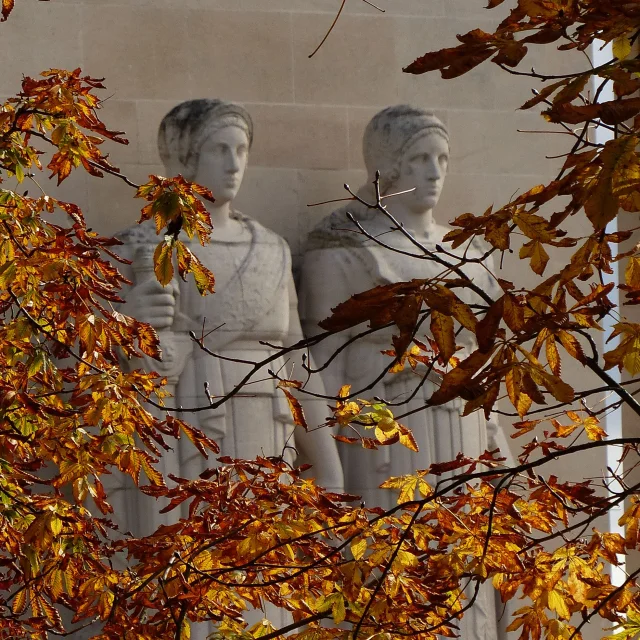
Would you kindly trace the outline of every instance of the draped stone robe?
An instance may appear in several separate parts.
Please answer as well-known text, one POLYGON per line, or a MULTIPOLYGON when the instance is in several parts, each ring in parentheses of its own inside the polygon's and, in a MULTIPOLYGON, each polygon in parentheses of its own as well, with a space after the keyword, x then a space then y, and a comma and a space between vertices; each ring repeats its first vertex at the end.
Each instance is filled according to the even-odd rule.
MULTIPOLYGON (((243 380, 252 367, 238 360, 259 362, 274 354, 290 334, 290 310, 297 314, 297 300, 291 272, 290 250, 285 240, 246 215, 233 213, 244 228, 244 234, 236 240, 217 241, 213 236, 209 245, 202 247, 195 239, 181 238, 216 277, 215 293, 202 297, 190 275, 185 283, 180 279, 173 326, 158 333, 164 353, 163 364, 149 358, 122 363, 126 369, 141 368, 168 376, 175 397, 166 399, 166 405, 187 408, 208 406, 204 383, 209 382, 209 393, 214 399, 225 395, 243 380), (217 358, 200 349, 188 336, 190 329, 200 336, 204 328, 206 348, 222 357, 217 358), (274 348, 261 345, 260 340, 273 344, 274 348)), ((177 416, 202 430, 220 445, 220 456, 250 459, 260 456, 281 456, 293 463, 293 421, 286 400, 267 371, 284 369, 284 357, 279 357, 256 372, 240 393, 217 408, 195 413, 184 411, 177 416)), ((118 524, 138 535, 151 534, 160 524, 168 524, 188 515, 188 507, 165 514, 158 514, 164 503, 142 494, 126 479, 122 485, 108 488, 118 524)), ((130 228, 118 235, 126 244, 119 250, 122 256, 134 261, 132 267, 122 269, 135 285, 154 277, 151 257, 154 248, 161 239, 150 224, 130 228)), ((204 470, 216 465, 215 455, 206 460, 184 436, 173 452, 164 452, 159 464, 161 472, 194 479, 204 470)), ((275 625, 282 626, 290 622, 289 614, 266 603, 265 612, 250 610, 244 614, 250 626, 266 615, 275 625)), ((203 640, 216 629, 212 623, 192 624, 192 640, 203 640)), ((160 418, 164 416, 156 409, 149 409, 160 418)), ((125 299, 135 291, 124 292, 125 299)), ((127 314, 126 303, 121 310, 127 314)))
MULTIPOLYGON (((371 388, 358 394, 364 398, 380 397, 389 403, 407 403, 391 407, 395 415, 416 411, 400 421, 411 429, 420 449, 417 453, 397 444, 381 447, 376 451, 366 450, 357 445, 338 444, 345 477, 345 490, 363 497, 367 506, 390 508, 395 505, 398 494, 378 487, 389 477, 410 474, 431 464, 453 460, 459 452, 475 458, 488 449, 500 448, 507 457, 509 449, 503 434, 497 424, 486 421, 481 411, 462 418, 463 401, 458 399, 443 406, 423 408, 439 384, 439 375, 434 373, 420 386, 426 368, 420 364, 415 372, 408 365, 401 373, 388 373, 371 388)), ((411 257, 384 247, 362 235, 341 209, 328 217, 311 233, 303 262, 299 292, 300 314, 304 332, 308 337, 319 332, 318 323, 330 315, 331 309, 351 296, 380 285, 446 275, 447 269, 431 261, 411 257)), ((352 393, 364 389, 391 364, 391 358, 381 352, 392 348, 391 337, 395 330, 389 329, 376 332, 356 340, 341 352, 322 373, 327 393, 336 393, 342 384, 350 383, 352 393)), ((495 640, 498 634, 496 605, 491 585, 483 585, 473 607, 459 624, 461 637, 467 640, 495 640)), ((398 230, 390 232, 390 223, 380 214, 363 213, 359 220, 369 234, 399 251, 420 254, 420 250, 398 230)), ((321 366, 337 349, 366 327, 359 325, 318 345, 312 352, 317 366, 321 366)), ((474 282, 495 299, 497 286, 482 265, 468 264, 463 269, 474 282)), ((443 228, 436 227, 426 243, 432 249, 442 240, 443 228)), ((478 302, 476 294, 455 290, 466 303, 478 302)), ((482 248, 475 246, 468 251, 469 258, 481 255, 482 248)), ((465 352, 475 348, 472 338, 467 333, 465 352)), ((427 324, 417 335, 429 332, 427 324)), ((433 485, 437 479, 427 478, 433 485)))
MULTIPOLYGON (((290 304, 296 305, 295 290, 292 283, 290 250, 283 239, 254 220, 240 214, 234 214, 244 227, 245 233, 236 241, 219 242, 214 239, 204 248, 195 240, 182 239, 216 277, 215 294, 200 296, 191 277, 185 283, 180 280, 173 326, 169 330, 160 332, 161 343, 168 365, 146 358, 124 364, 131 369, 139 367, 167 375, 167 367, 172 368, 175 381, 175 397, 167 399, 167 405, 188 408, 208 406, 209 402, 204 389, 204 381, 209 382, 209 392, 214 399, 231 391, 252 368, 249 364, 224 359, 260 361, 274 354, 274 349, 261 345, 260 340, 280 346, 289 334, 290 304), (222 358, 211 356, 194 344, 187 335, 190 329, 200 336, 204 327, 205 336, 204 345, 222 358), (176 375, 175 361, 180 362, 176 375)), ((249 386, 219 408, 193 413, 185 411, 178 416, 202 430, 220 445, 220 455, 250 459, 256 456, 284 456, 291 461, 292 455, 286 445, 292 445, 293 422, 284 395, 276 389, 276 382, 267 374, 267 369, 279 370, 285 363, 280 357, 252 376, 249 386)), ((160 524, 177 520, 177 514, 160 515, 158 504, 129 487, 119 487, 120 495, 116 502, 116 512, 124 513, 127 526, 135 532, 148 533, 160 524)), ((136 284, 153 275, 148 264, 138 264, 161 239, 148 224, 126 230, 119 235, 125 244, 119 253, 135 262, 126 274, 136 284)), ((186 438, 181 438, 177 445, 177 451, 165 453, 161 461, 162 470, 193 479, 205 469, 216 464, 215 460, 206 460, 186 438)), ((121 310, 127 312, 126 303, 121 310)))

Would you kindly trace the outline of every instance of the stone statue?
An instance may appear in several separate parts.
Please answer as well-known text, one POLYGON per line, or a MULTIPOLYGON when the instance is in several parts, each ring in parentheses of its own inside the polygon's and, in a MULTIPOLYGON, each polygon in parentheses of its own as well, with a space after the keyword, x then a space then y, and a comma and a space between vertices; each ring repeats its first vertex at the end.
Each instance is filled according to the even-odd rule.
MULTIPOLYGON (((354 294, 384 284, 446 274, 446 269, 433 261, 407 256, 421 251, 381 212, 354 201, 326 218, 310 233, 301 273, 300 296, 300 313, 305 334, 309 336, 319 333, 318 322, 329 316, 331 309, 354 294), (349 211, 368 234, 364 235, 347 216, 349 211), (385 249, 368 235, 391 247, 385 249)), ((460 451, 473 457, 495 447, 508 452, 506 441, 498 427, 478 413, 461 418, 462 400, 447 405, 420 410, 436 388, 438 377, 435 373, 420 387, 420 372, 408 368, 400 373, 389 373, 362 397, 380 397, 391 403, 408 401, 394 410, 396 414, 418 410, 401 422, 411 428, 420 448, 419 454, 397 444, 377 451, 365 450, 356 445, 339 445, 347 491, 363 496, 367 505, 388 508, 394 505, 397 496, 391 491, 377 488, 388 477, 413 473, 433 463, 453 460, 460 451)), ((364 202, 376 203, 374 184, 376 171, 380 171, 379 186, 381 195, 406 192, 385 200, 388 210, 419 243, 434 250, 448 229, 435 224, 432 212, 437 203, 444 183, 449 157, 449 136, 445 125, 431 113, 405 104, 384 109, 372 119, 364 132, 363 151, 370 182, 357 193, 364 202)), ((389 366, 390 358, 380 352, 390 348, 392 329, 373 333, 343 349, 322 373, 327 393, 336 393, 342 384, 350 383, 354 392, 364 388, 389 366)), ((461 622, 461 638, 493 640, 497 634, 493 595, 490 588, 481 590, 476 604, 461 622)), ((339 334, 319 343, 312 351, 318 367, 322 365, 350 338, 364 329, 359 325, 346 334, 339 334)), ((487 271, 477 263, 464 266, 465 273, 492 296, 498 287, 487 271)), ((467 252, 470 257, 481 255, 482 248, 474 246, 467 252)))
MULTIPOLYGON (((127 274, 135 285, 125 294, 124 312, 154 326, 159 332, 165 360, 161 363, 148 359, 127 364, 131 367, 142 367, 167 376, 175 398, 168 400, 173 406, 194 407, 209 405, 204 383, 212 397, 220 397, 239 383, 250 369, 246 361, 262 361, 276 350, 259 342, 264 341, 272 345, 289 345, 302 338, 291 268, 290 250, 284 239, 262 226, 259 222, 234 210, 232 204, 243 179, 253 138, 253 125, 249 114, 241 106, 217 100, 187 100, 170 111, 162 121, 158 136, 159 153, 169 175, 179 174, 212 190, 216 203, 207 203, 214 228, 210 244, 204 247, 186 237, 181 238, 216 277, 216 293, 202 298, 192 280, 174 281, 163 288, 153 276, 151 253, 159 240, 152 225, 146 224, 126 230, 118 236, 125 242, 122 254, 133 260, 133 271, 127 274), (187 333, 191 330, 200 335, 204 327, 206 347, 222 357, 212 357, 192 342, 187 333)), ((214 410, 179 416, 198 427, 220 444, 221 454, 239 458, 282 455, 293 463, 296 449, 314 466, 310 473, 322 487, 340 491, 344 482, 335 442, 327 429, 305 432, 294 427, 288 403, 266 369, 290 371, 297 354, 285 367, 284 357, 272 362, 254 376, 245 390, 214 410)), ((163 469, 193 479, 206 468, 218 463, 205 460, 186 438, 179 440, 177 453, 163 456, 163 469)), ((177 517, 173 514, 159 516, 157 503, 150 504, 143 495, 135 503, 124 496, 117 506, 127 510, 135 531, 145 521, 145 532, 177 517)), ((326 420, 326 402, 302 400, 309 425, 317 426, 326 420)), ((313 391, 324 393, 321 380, 311 382, 313 391)), ((303 375, 299 364, 293 374, 303 375)))

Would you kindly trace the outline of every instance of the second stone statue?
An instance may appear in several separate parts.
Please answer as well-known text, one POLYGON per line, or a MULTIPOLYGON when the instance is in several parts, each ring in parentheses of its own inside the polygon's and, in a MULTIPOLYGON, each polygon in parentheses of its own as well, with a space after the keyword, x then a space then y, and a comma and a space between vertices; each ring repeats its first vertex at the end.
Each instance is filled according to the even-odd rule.
MULTIPOLYGON (((326 218, 310 235, 301 275, 300 307, 304 330, 309 337, 319 333, 318 323, 330 315, 332 309, 352 295, 383 285, 420 279, 443 281, 451 272, 433 257, 447 230, 434 222, 433 211, 440 197, 449 162, 449 134, 444 124, 430 112, 408 105, 397 105, 380 111, 366 127, 362 149, 370 180, 358 193, 358 199, 326 218), (379 195, 386 198, 382 200, 391 216, 376 206, 379 195)), ((351 391, 365 398, 379 397, 393 406, 395 414, 409 414, 401 421, 411 429, 421 450, 414 452, 398 444, 371 451, 354 444, 340 446, 347 492, 363 496, 368 507, 392 508, 398 495, 379 486, 388 478, 412 474, 434 463, 454 460, 459 452, 475 459, 487 449, 499 448, 508 455, 508 447, 499 426, 478 412, 462 417, 463 403, 460 399, 442 406, 430 407, 428 402, 442 378, 420 367, 388 372, 392 328, 358 336, 366 327, 360 324, 343 333, 335 334, 311 347, 322 373, 328 393, 336 393, 345 382, 353 386, 351 391)), ((475 604, 459 623, 461 637, 470 640, 495 640, 498 631, 493 589, 485 583, 475 595, 475 604)), ((498 291, 491 267, 472 262, 464 265, 465 275, 490 296, 498 291)), ((476 259, 483 253, 479 246, 466 247, 467 256, 476 259)), ((467 338, 466 350, 475 349, 471 336, 467 338)), ((476 303, 473 292, 465 302, 476 303)))

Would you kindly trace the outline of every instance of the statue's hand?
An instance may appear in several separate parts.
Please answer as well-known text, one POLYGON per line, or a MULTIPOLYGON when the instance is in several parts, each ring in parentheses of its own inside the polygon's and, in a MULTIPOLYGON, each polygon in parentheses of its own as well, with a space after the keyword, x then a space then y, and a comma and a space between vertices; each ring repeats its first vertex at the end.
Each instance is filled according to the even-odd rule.
POLYGON ((127 294, 124 312, 140 321, 150 324, 157 330, 169 329, 172 325, 176 309, 176 299, 179 292, 177 281, 173 280, 164 288, 154 277, 132 288, 127 294))

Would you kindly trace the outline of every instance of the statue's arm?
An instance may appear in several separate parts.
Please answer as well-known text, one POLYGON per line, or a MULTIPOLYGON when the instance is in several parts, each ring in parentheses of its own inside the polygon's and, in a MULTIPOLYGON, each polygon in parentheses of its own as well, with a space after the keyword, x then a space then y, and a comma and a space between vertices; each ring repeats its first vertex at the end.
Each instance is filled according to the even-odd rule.
MULTIPOLYGON (((299 293, 299 310, 303 333, 308 338, 324 331, 317 325, 331 315, 331 310, 349 298, 355 292, 349 290, 348 268, 349 264, 345 249, 333 249, 313 250, 305 255, 302 266, 299 293)), ((346 381, 348 349, 339 350, 350 337, 346 331, 342 333, 328 336, 311 348, 311 353, 317 366, 324 366, 321 374, 328 394, 337 394, 340 388, 346 381)))
POLYGON ((191 344, 183 345, 184 340, 180 340, 181 347, 174 346, 175 336, 167 331, 173 322, 179 288, 175 279, 164 288, 155 277, 152 257, 155 238, 151 236, 145 244, 131 240, 131 233, 126 231, 122 233, 123 246, 118 247, 120 256, 131 261, 131 264, 118 264, 120 271, 132 284, 123 286, 120 294, 124 301, 119 307, 119 311, 139 321, 147 323, 161 333, 161 346, 164 361, 160 362, 144 354, 139 358, 126 359, 121 352, 119 357, 122 368, 126 371, 142 368, 148 371, 155 370, 171 379, 177 378, 184 365, 183 358, 176 358, 177 353, 191 352, 191 344))
MULTIPOLYGON (((333 491, 342 492, 344 484, 342 468, 335 441, 332 437, 332 430, 327 427, 319 427, 325 422, 329 412, 326 399, 305 394, 300 396, 309 430, 305 432, 302 428, 297 428, 295 435, 295 443, 303 461, 313 465, 310 475, 316 479, 317 484, 333 491)), ((284 346, 290 346, 303 338, 298 311, 298 303, 294 281, 291 276, 288 289, 290 309, 289 326, 289 335, 284 346)), ((307 375, 302 366, 302 355, 304 351, 290 353, 295 379, 306 381, 307 375)), ((325 389, 321 376, 317 374, 311 376, 304 388, 315 395, 324 396, 325 389)), ((306 363, 313 369, 313 355, 306 363)))
POLYGON ((513 455, 511 452, 508 440, 506 436, 504 427, 500 425, 496 419, 496 415, 494 413, 487 422, 487 442, 488 450, 500 449, 502 456, 506 458, 504 465, 515 466, 515 460, 513 455))
MULTIPOLYGON (((501 425, 496 414, 492 414, 487 422, 487 434, 488 450, 500 449, 501 454, 506 458, 505 463, 510 466, 515 466, 515 460, 510 448, 509 441, 505 432, 505 427, 501 425)), ((487 269, 486 278, 486 282, 482 284, 483 288, 486 292, 494 301, 498 299, 504 294, 494 276, 499 276, 493 255, 491 255, 485 261, 485 265, 487 269)))
POLYGON ((129 265, 121 264, 117 266, 123 275, 131 281, 132 285, 124 285, 121 292, 121 296, 125 302, 121 306, 119 310, 123 313, 143 322, 150 324, 157 330, 169 329, 173 322, 176 306, 176 299, 179 294, 179 286, 175 278, 165 287, 158 282, 154 273, 153 252, 158 241, 154 234, 135 235, 136 228, 134 232, 127 230, 120 235, 124 244, 117 248, 119 255, 133 263, 129 265))

